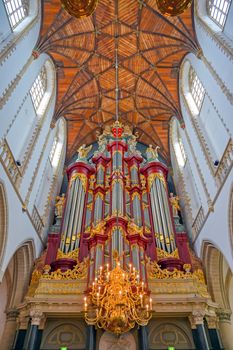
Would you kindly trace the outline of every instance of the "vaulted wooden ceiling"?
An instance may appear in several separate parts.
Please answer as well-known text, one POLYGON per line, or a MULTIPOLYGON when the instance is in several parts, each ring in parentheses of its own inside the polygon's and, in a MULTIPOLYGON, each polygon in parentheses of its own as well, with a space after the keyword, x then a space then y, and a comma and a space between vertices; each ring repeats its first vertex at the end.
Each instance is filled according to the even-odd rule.
POLYGON ((170 118, 175 115, 182 120, 178 96, 178 78, 179 66, 184 56, 188 52, 197 53, 198 47, 193 28, 191 9, 187 10, 182 16, 174 18, 163 17, 157 10, 156 0, 100 0, 95 12, 91 17, 79 19, 73 18, 62 9, 59 0, 44 1, 44 8, 42 28, 38 48, 39 52, 46 52, 52 56, 57 67, 58 79, 58 96, 56 107, 55 120, 62 116, 66 118, 68 125, 67 159, 70 159, 80 145, 84 143, 89 144, 96 140, 96 131, 115 120, 116 102, 116 71, 115 64, 117 55, 119 64, 118 74, 119 90, 119 120, 129 124, 139 133, 140 142, 156 144, 160 146, 162 155, 169 160, 168 130, 170 118))

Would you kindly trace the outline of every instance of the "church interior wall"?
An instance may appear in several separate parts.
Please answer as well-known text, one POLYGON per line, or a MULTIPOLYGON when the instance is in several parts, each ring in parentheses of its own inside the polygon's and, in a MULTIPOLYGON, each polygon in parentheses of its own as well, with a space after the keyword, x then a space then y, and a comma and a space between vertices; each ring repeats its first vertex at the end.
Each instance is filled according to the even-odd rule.
POLYGON ((233 276, 232 271, 222 252, 215 247, 211 242, 205 241, 202 246, 202 260, 205 267, 205 271, 208 288, 210 295, 211 293, 212 300, 218 304, 219 327, 220 331, 223 341, 224 348, 229 350, 233 349, 232 342, 233 323, 232 325, 233 318, 232 314, 233 308, 233 276))
MULTIPOLYGON (((31 1, 30 16, 24 20, 16 30, 11 31, 3 3, 0 3, 0 53, 0 76, 4 84, 0 84, 0 139, 6 139, 16 162, 26 151, 28 134, 32 136, 37 116, 29 92, 32 85, 45 62, 49 62, 51 70, 49 78, 54 81, 50 86, 52 91, 45 117, 32 150, 19 188, 14 184, 0 159, 0 217, 1 221, 0 242, 2 246, 0 253, 0 335, 4 340, 3 349, 7 349, 12 342, 16 325, 15 307, 22 301, 28 285, 33 262, 40 254, 45 245, 49 225, 51 221, 55 195, 59 192, 63 176, 66 147, 66 126, 64 121, 62 145, 60 152, 60 160, 55 168, 50 164, 49 156, 60 124, 51 125, 56 101, 56 87, 55 67, 47 54, 41 54, 35 61, 31 54, 39 37, 41 11, 38 1, 31 1), (42 232, 38 233, 31 219, 35 206, 44 222, 42 232), (7 49, 10 42, 14 43, 14 47, 7 49), (27 198, 26 211, 23 205, 27 198), (20 127, 26 123, 25 129, 20 127)), ((233 214, 232 185, 233 171, 231 167, 220 186, 211 171, 208 159, 220 161, 233 134, 232 112, 233 98, 233 72, 232 68, 233 50, 233 5, 231 5, 227 21, 222 33, 207 17, 205 13, 200 14, 208 29, 196 18, 196 33, 204 55, 199 59, 192 54, 187 55, 184 62, 189 61, 203 84, 206 94, 198 119, 206 142, 210 150, 210 155, 205 153, 205 145, 201 143, 191 121, 192 115, 185 101, 182 90, 182 80, 180 84, 180 99, 185 128, 178 127, 187 157, 186 164, 180 168, 173 152, 171 156, 177 193, 180 197, 187 229, 198 256, 202 258, 206 273, 209 290, 222 312, 220 319, 220 329, 223 335, 225 348, 232 350, 233 318, 232 314, 233 306, 233 214), (197 231, 194 232, 194 225, 201 211, 202 215, 197 231), (219 44, 219 38, 223 38, 223 48, 219 44), (214 35, 218 35, 218 40, 214 40, 214 35), (216 124, 213 128, 213 118, 216 124)), ((85 349, 86 335, 84 322, 79 319, 63 319, 53 318, 47 320, 43 335, 41 349, 46 350, 57 349, 57 345, 62 346, 62 339, 70 339, 69 349, 77 349, 77 342, 80 350, 85 349)), ((164 349, 168 344, 163 334, 182 340, 176 345, 176 349, 194 348, 190 327, 185 317, 175 321, 169 318, 155 318, 148 327, 149 335, 150 349, 164 349)), ((203 11, 202 0, 197 0, 198 11, 203 11)), ((103 332, 99 331, 97 338, 99 342, 103 332)))
MULTIPOLYGON (((229 129, 229 112, 232 111, 232 107, 228 100, 228 116, 226 110, 226 105, 222 102, 226 95, 224 89, 217 91, 216 86, 216 81, 211 84, 211 80, 215 78, 210 72, 203 61, 197 58, 190 53, 185 59, 181 68, 180 97, 182 111, 185 124, 185 129, 180 129, 180 133, 191 169, 192 171, 197 192, 201 200, 200 207, 203 211, 203 220, 202 225, 204 225, 198 238, 195 239, 196 234, 192 233, 196 249, 200 256, 201 242, 206 239, 213 241, 226 255, 229 263, 232 268, 232 258, 231 249, 229 243, 228 214, 226 209, 223 214, 224 201, 229 200, 228 197, 232 181, 231 162, 220 184, 216 177, 216 171, 210 162, 214 160, 214 154, 216 154, 216 160, 220 162, 224 161, 225 153, 231 139, 232 122, 229 129), (206 92, 199 114, 192 111, 190 106, 187 92, 188 88, 187 73, 188 65, 192 66, 201 82, 206 92), (186 78, 182 82, 182 69, 186 71, 186 78), (221 100, 221 108, 216 108, 217 100, 221 100), (212 145, 215 151, 211 153, 209 148, 212 145), (213 129, 213 119, 218 121, 213 129), (208 133, 209 138, 207 141, 207 136, 204 132, 208 133), (224 234, 225 239, 223 244, 222 238, 224 234), (204 224, 204 217, 206 220, 204 224)), ((193 228, 196 219, 195 215, 186 215, 186 221, 191 221, 188 226, 193 228)), ((177 165, 173 160, 175 174, 177 165)), ((177 174, 175 181, 177 184, 177 174)), ((186 172, 184 167, 183 172, 186 172)))
MULTIPOLYGON (((0 94, 3 100, 2 99, 1 103, 5 103, 3 102, 16 86, 20 80, 25 70, 30 63, 33 59, 31 55, 34 48, 38 39, 40 29, 41 11, 39 3, 37 0, 34 1, 30 1, 30 6, 31 10, 29 15, 13 30, 12 29, 10 33, 4 41, 0 42, 0 74, 5 84, 1 84, 0 90, 0 94)), ((6 15, 5 6, 2 4, 4 8, 1 12, 3 12, 2 16, 6 15)))
POLYGON ((17 318, 16 306, 23 301, 23 299, 26 293, 31 274, 31 268, 33 264, 35 257, 34 245, 31 239, 22 243, 20 247, 16 250, 9 263, 6 270, 0 290, 0 295, 4 298, 1 301, 2 312, 0 315, 0 323, 1 341, 1 345, 2 349, 9 349, 12 343, 14 338, 17 318))
POLYGON ((214 70, 223 82, 226 87, 232 92, 232 83, 233 75, 231 67, 232 62, 233 38, 232 36, 233 10, 232 2, 230 5, 229 11, 223 28, 220 28, 208 15, 206 9, 206 2, 201 0, 197 0, 195 3, 195 29, 198 41, 203 51, 206 61, 212 66, 214 70))
POLYGON ((6 190, 6 193, 8 208, 14 208, 14 210, 7 210, 7 221, 8 219, 7 237, 4 255, 1 264, 1 278, 2 278, 10 260, 14 254, 17 249, 26 241, 31 239, 34 243, 35 247, 35 253, 37 257, 41 251, 42 247, 42 242, 34 228, 28 216, 22 209, 22 204, 17 195, 10 181, 1 164, 0 163, 1 175, 1 182, 3 182, 6 190))
MULTIPOLYGON (((15 184, 10 170, 2 158, 0 163, 1 173, 1 185, 4 184, 5 194, 7 201, 5 208, 7 219, 7 228, 5 223, 4 238, 1 237, 1 243, 5 239, 6 243, 1 252, 1 279, 5 280, 1 287, 2 296, 6 297, 6 274, 9 274, 9 267, 13 258, 20 247, 25 246, 25 242, 31 242, 34 248, 33 259, 22 262, 22 268, 27 269, 30 276, 34 259, 42 252, 47 236, 48 226, 51 222, 50 206, 46 207, 54 200, 54 196, 59 192, 62 179, 66 145, 66 137, 63 137, 62 144, 60 148, 60 158, 56 167, 51 167, 49 177, 51 181, 44 190, 49 191, 46 202, 41 204, 45 209, 43 218, 43 232, 38 232, 33 216, 35 206, 40 187, 56 133, 58 124, 51 127, 51 122, 54 111, 56 96, 56 79, 54 65, 48 55, 43 54, 36 60, 31 56, 38 37, 40 28, 41 10, 39 1, 30 1, 29 14, 16 29, 9 31, 9 24, 4 26, 1 37, 0 75, 5 84, 1 84, 0 115, 1 120, 0 137, 8 142, 15 162, 24 155, 29 147, 29 155, 20 185, 15 184), (29 91, 44 64, 46 66, 47 74, 47 87, 45 95, 46 99, 45 108, 40 109, 39 116, 33 105, 29 91), (35 143, 29 144, 27 139, 35 133, 36 119, 43 120, 38 130, 35 143), (14 208, 14 210, 7 210, 7 208, 14 208), (21 137, 18 136, 21 131, 21 137)), ((5 313, 1 315, 2 332, 4 322, 6 320, 5 313)), ((6 14, 5 9, 1 15, 4 19, 6 14)), ((22 292, 24 297, 26 291, 25 287, 22 292)), ((1 226, 1 236, 4 231, 1 226)), ((9 287, 7 293, 11 293, 9 287)), ((65 124, 63 121, 65 134, 65 124)))
POLYGON ((231 3, 229 11, 228 16, 226 23, 224 27, 224 34, 228 37, 229 37, 232 43, 233 43, 233 8, 232 3, 231 3))
POLYGON ((11 29, 7 14, 3 2, 0 2, 0 19, 1 23, 0 36, 0 46, 2 41, 3 42, 11 33, 11 29))
POLYGON ((230 204, 230 200, 232 187, 232 182, 233 170, 232 170, 228 177, 214 205, 214 212, 210 212, 206 221, 202 229, 199 234, 194 241, 196 250, 199 256, 201 255, 201 251, 203 242, 208 241, 212 242, 222 253, 227 261, 233 272, 233 259, 231 239, 231 235, 229 227, 229 212, 228 208, 230 204), (225 210, 222 209, 225 208, 225 210))

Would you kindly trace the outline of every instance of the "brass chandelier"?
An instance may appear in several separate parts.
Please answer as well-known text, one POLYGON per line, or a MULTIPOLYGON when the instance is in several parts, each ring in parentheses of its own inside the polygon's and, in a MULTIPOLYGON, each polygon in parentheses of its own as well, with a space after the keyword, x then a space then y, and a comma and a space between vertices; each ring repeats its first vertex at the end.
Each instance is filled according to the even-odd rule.
POLYGON ((139 280, 139 276, 134 268, 129 264, 129 272, 123 270, 120 265, 120 262, 116 258, 116 267, 110 271, 108 265, 104 268, 101 266, 99 270, 98 276, 93 283, 90 291, 84 298, 84 307, 85 321, 90 325, 94 325, 105 330, 119 335, 128 331, 133 328, 137 324, 141 326, 147 325, 152 315, 152 300, 149 296, 149 293, 144 282, 139 280))
MULTIPOLYGON (((98 0, 61 0, 62 7, 72 16, 78 18, 87 17, 91 15, 94 11, 95 10, 98 3, 98 0)), ((168 16, 177 16, 183 13, 187 8, 191 6, 192 2, 192 0, 156 0, 156 2, 158 9, 163 15, 168 16)))

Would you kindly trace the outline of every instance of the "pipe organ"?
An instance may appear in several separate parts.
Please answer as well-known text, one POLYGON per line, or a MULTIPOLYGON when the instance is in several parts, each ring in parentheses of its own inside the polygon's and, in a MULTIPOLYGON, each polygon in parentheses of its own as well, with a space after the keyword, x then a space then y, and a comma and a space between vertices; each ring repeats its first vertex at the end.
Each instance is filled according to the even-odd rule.
MULTIPOLYGON (((57 222, 49 229, 47 250, 38 261, 33 273, 25 305, 20 310, 20 317, 28 319, 33 312, 38 313, 38 308, 48 317, 74 315, 86 320, 88 332, 86 350, 96 350, 96 336, 95 329, 102 329, 115 335, 115 341, 120 340, 119 335, 128 332, 137 325, 141 350, 148 350, 146 327, 151 317, 156 318, 158 314, 184 317, 184 313, 192 321, 196 314, 208 317, 216 317, 215 305, 208 294, 202 269, 199 261, 189 247, 184 225, 180 224, 178 198, 169 192, 167 179, 168 175, 168 167, 158 158, 158 147, 148 146, 144 154, 137 149, 137 136, 127 127, 116 121, 112 127, 106 126, 102 133, 98 135, 98 150, 90 154, 92 146, 83 145, 78 149, 78 159, 67 168, 68 184, 66 194, 57 198, 55 213, 57 222)), ((205 330, 198 322, 196 326, 202 331, 205 330)))
MULTIPOLYGON (((160 262, 165 267, 174 266, 179 267, 186 263, 191 263, 187 247, 184 250, 185 241, 182 232, 176 233, 177 219, 175 222, 169 197, 167 181, 168 169, 158 158, 158 146, 154 149, 151 144, 147 149, 144 156, 137 150, 137 137, 131 131, 129 127, 116 122, 112 127, 107 126, 98 138, 98 149, 88 161, 88 157, 91 147, 81 146, 78 152, 78 160, 67 168, 68 184, 65 204, 62 215, 59 247, 57 256, 61 259, 75 259, 81 261, 89 257, 88 286, 97 276, 97 272, 100 266, 108 265, 110 270, 115 267, 114 251, 118 253, 120 262, 125 270, 131 264, 140 275, 140 279, 147 283, 146 263, 147 259, 160 262), (182 261, 180 260, 179 247, 182 248, 182 261)), ((52 266, 56 269, 56 260, 52 266)))

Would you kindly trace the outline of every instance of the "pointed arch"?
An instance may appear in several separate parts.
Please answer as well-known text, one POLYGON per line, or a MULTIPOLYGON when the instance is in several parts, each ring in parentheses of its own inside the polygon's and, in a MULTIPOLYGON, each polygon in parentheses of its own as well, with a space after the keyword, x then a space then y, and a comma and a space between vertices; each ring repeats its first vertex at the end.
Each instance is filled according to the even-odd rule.
POLYGON ((31 275, 31 272, 35 256, 35 250, 33 241, 29 240, 22 243, 15 252, 11 258, 8 265, 3 278, 3 284, 0 284, 0 293, 2 298, 1 301, 0 319, 2 320, 0 331, 2 333, 1 340, 1 345, 2 349, 10 349, 14 339, 16 327, 17 325, 16 320, 17 312, 17 308, 24 298, 27 292, 28 287, 31 275), (10 319, 8 319, 7 315, 12 315, 10 319))
POLYGON ((233 256, 233 184, 232 184, 230 193, 229 202, 228 216, 229 230, 230 239, 231 245, 231 251, 233 256))
POLYGON ((8 224, 8 212, 7 197, 5 188, 4 184, 0 181, 0 267, 3 260, 7 238, 8 224))
POLYGON ((223 254, 221 252, 214 244, 209 241, 204 241, 202 247, 202 259, 205 270, 208 289, 214 301, 218 304, 220 309, 226 310, 230 310, 230 306, 229 297, 230 297, 227 292, 226 285, 226 281, 230 279, 225 277, 223 273, 223 263, 228 267, 228 265, 223 254))
POLYGON ((35 257, 35 250, 34 243, 31 239, 21 244, 19 248, 15 252, 12 258, 13 262, 13 272, 11 290, 11 295, 7 306, 12 309, 18 306, 18 304, 22 302, 24 297, 26 294, 30 279, 35 257))

